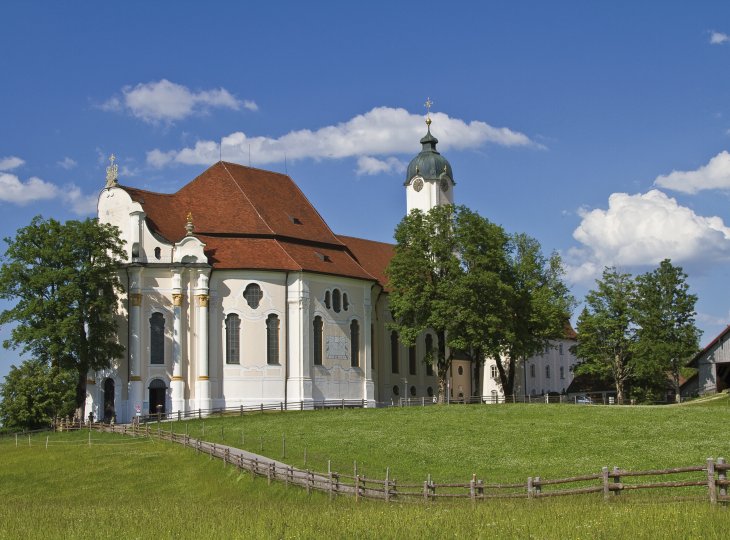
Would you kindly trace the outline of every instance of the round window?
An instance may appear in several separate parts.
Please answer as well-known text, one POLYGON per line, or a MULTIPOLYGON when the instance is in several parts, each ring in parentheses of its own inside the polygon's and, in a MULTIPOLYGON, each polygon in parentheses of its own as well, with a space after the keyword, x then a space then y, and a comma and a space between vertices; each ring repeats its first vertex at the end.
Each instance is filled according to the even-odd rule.
POLYGON ((410 395, 413 397, 417 396, 416 395, 416 388, 415 386, 411 386, 410 389, 410 395))
POLYGON ((458 373, 459 375, 463 375, 463 368, 464 367, 460 366, 458 368, 458 373))
POLYGON ((397 396, 399 395, 399 387, 396 385, 394 385, 393 388, 393 394, 397 396))

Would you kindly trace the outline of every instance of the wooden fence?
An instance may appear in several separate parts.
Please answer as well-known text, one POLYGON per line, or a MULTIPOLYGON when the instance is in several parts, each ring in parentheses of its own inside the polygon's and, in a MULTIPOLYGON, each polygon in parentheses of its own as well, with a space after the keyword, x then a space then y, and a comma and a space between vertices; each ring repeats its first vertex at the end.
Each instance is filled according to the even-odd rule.
POLYGON ((358 473, 356 464, 352 475, 332 471, 328 464, 328 472, 304 470, 234 448, 191 438, 185 434, 178 434, 148 425, 118 425, 94 424, 93 429, 135 436, 155 437, 180 444, 223 461, 224 465, 231 465, 256 477, 265 477, 268 483, 275 481, 302 487, 309 492, 315 490, 329 493, 330 497, 343 494, 361 498, 392 500, 422 499, 426 501, 451 498, 465 498, 476 500, 507 498, 538 498, 599 493, 607 500, 626 491, 646 489, 704 488, 711 503, 729 502, 727 473, 730 467, 723 458, 709 459, 702 465, 657 470, 633 471, 604 467, 599 473, 558 479, 544 479, 540 477, 528 477, 525 482, 507 483, 487 483, 473 475, 467 482, 437 483, 429 475, 423 483, 400 483, 391 478, 389 468, 384 479, 371 478, 358 473))

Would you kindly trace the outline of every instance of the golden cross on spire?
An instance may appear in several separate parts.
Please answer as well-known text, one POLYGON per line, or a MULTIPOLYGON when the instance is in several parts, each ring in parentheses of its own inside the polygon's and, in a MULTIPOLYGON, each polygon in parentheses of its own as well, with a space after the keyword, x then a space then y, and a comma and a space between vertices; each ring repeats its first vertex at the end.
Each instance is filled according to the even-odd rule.
POLYGON ((426 122, 429 127, 431 123, 430 113, 430 109, 433 104, 433 103, 430 99, 430 97, 427 97, 427 99, 424 105, 426 107, 427 111, 427 115, 426 122))
POLYGON ((116 158, 114 154, 109 157, 110 165, 106 169, 106 188, 114 187, 118 185, 118 166, 115 162, 116 158))

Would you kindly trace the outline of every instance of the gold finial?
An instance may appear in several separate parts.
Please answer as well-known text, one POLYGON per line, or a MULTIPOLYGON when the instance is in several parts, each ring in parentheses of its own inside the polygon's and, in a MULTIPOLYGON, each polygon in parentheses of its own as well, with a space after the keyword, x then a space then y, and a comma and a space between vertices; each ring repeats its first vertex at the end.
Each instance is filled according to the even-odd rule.
POLYGON ((186 218, 186 235, 188 236, 192 236, 193 234, 194 227, 193 222, 193 217, 191 212, 189 211, 186 218))
POLYGON ((113 153, 109 158, 110 164, 106 169, 106 188, 109 188, 118 186, 118 166, 115 162, 116 158, 113 153))
POLYGON ((433 103, 430 99, 430 97, 427 97, 427 99, 424 105, 426 107, 427 111, 427 115, 426 122, 427 126, 430 126, 431 122, 430 113, 430 109, 433 104, 433 103))

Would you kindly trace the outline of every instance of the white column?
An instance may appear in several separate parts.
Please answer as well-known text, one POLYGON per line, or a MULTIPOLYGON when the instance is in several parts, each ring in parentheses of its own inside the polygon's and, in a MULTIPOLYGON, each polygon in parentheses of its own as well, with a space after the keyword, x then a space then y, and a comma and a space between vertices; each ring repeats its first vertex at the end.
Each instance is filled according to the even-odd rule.
POLYGON ((129 417, 134 419, 137 406, 142 409, 144 399, 141 375, 141 313, 142 295, 140 292, 141 272, 141 268, 130 268, 129 318, 129 349, 128 353, 129 363, 129 417))
POLYGON ((363 384, 362 397, 367 403, 367 407, 375 407, 374 386, 372 364, 373 353, 371 345, 372 344, 371 331, 372 314, 371 297, 371 288, 367 285, 364 290, 362 337, 362 341, 364 341, 363 378, 363 384))
POLYGON ((184 380, 182 374, 182 306, 184 297, 182 293, 180 269, 173 269, 172 289, 173 305, 173 374, 171 382, 171 391, 172 413, 185 412, 184 389, 184 380))
POLYGON ((198 276, 195 292, 196 309, 197 341, 196 351, 198 380, 197 379, 196 390, 198 408, 203 409, 211 409, 211 398, 209 374, 208 339, 208 305, 209 301, 208 276, 201 270, 198 276))

